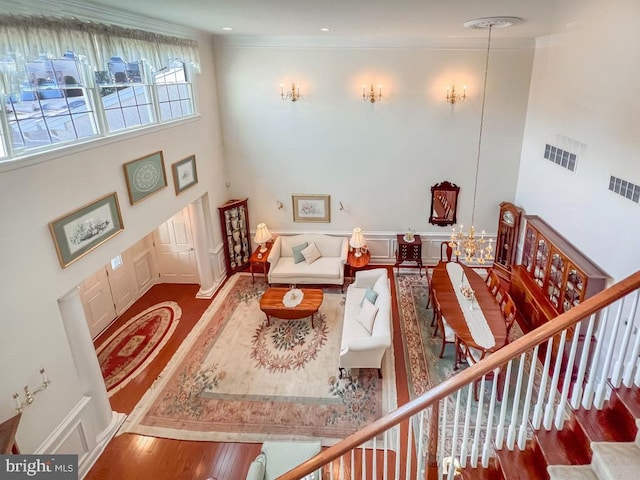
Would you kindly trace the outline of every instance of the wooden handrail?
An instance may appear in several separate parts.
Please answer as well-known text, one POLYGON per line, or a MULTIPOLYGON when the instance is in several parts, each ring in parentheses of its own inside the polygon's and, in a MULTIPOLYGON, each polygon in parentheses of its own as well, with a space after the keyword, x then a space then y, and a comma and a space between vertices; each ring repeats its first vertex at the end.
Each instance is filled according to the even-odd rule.
POLYGON ((419 397, 406 403, 390 413, 356 432, 290 471, 280 476, 277 480, 295 480, 313 472, 366 442, 375 436, 391 428, 448 396, 490 372, 547 340, 628 294, 640 288, 640 270, 605 290, 600 292, 552 320, 514 341, 477 363, 429 390, 419 397))

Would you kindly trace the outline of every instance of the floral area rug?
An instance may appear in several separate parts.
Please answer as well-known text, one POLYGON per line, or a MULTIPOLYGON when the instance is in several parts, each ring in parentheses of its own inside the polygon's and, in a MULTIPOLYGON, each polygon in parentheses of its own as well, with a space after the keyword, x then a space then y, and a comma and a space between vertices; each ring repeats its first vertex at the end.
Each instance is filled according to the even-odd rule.
POLYGON ((174 332, 182 313, 181 309, 176 302, 164 302, 151 307, 131 319, 102 344, 97 351, 98 359, 109 396, 113 395, 127 384, 152 361, 174 332))
POLYGON ((124 424, 122 431, 147 435, 178 439, 257 443, 267 440, 315 439, 329 445, 364 427, 397 406, 392 350, 385 355, 382 380, 378 378, 377 370, 362 369, 350 378, 338 379, 338 366, 345 294, 324 289, 324 299, 312 326, 309 318, 298 320, 280 320, 272 317, 268 326, 264 312, 259 310, 259 300, 266 286, 262 280, 253 283, 248 275, 236 274, 226 284, 151 388, 145 395, 124 424))

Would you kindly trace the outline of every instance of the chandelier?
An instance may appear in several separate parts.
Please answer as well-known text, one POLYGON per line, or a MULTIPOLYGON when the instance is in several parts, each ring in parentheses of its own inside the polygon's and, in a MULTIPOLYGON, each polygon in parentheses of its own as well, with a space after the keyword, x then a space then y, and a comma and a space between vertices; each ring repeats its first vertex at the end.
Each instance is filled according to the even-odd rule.
POLYGON ((485 233, 483 229, 480 237, 476 236, 474 222, 481 148, 486 96, 486 91, 492 30, 496 28, 507 28, 522 21, 518 17, 489 17, 469 21, 463 25, 468 28, 489 30, 487 48, 481 109, 479 134, 472 210, 471 225, 466 233, 462 224, 457 232, 454 227, 449 244, 453 248, 455 256, 462 257, 467 262, 476 262, 480 264, 493 260, 492 238, 488 240, 488 244, 484 237, 485 233))

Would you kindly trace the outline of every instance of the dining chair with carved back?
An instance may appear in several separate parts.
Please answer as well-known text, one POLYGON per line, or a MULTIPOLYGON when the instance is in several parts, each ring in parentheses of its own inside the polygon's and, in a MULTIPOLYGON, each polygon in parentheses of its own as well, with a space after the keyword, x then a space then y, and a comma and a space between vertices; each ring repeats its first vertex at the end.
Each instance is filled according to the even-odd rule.
POLYGON ((516 319, 517 312, 517 308, 511 296, 508 292, 505 292, 504 300, 501 305, 501 308, 505 321, 507 336, 508 337, 510 331, 516 319))
MULTIPOLYGON (((449 241, 442 241, 440 248, 440 262, 448 262, 452 261, 453 257, 453 248, 449 241)), ((458 263, 459 259, 457 255, 455 261, 458 263)))
POLYGON ((457 370, 459 357, 458 346, 458 339, 454 330, 450 327, 442 313, 437 296, 434 291, 433 295, 434 309, 434 317, 436 321, 435 329, 433 335, 435 337, 440 329, 442 337, 442 347, 438 358, 443 358, 446 346, 449 344, 454 345, 454 370, 457 370))
MULTIPOLYGON (((460 340, 459 345, 459 353, 461 360, 466 361, 469 366, 471 366, 479 362, 491 354, 489 352, 472 347, 470 347, 460 340)), ((498 381, 496 392, 497 400, 501 402, 503 393, 503 385, 504 379, 502 373, 502 367, 499 367, 494 370, 485 374, 485 381, 498 381)), ((481 384, 482 378, 473 381, 473 390, 475 402, 479 400, 479 387, 481 384)))

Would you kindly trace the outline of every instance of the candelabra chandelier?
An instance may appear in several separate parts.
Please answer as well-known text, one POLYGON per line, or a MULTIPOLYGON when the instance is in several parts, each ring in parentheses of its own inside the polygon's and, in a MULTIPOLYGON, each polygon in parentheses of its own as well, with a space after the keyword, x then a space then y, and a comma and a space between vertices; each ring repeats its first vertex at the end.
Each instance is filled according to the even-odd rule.
POLYGON ((490 17, 469 21, 464 24, 465 27, 479 29, 489 29, 486 56, 483 91, 480 120, 479 138, 477 151, 476 166, 472 211, 471 226, 467 232, 464 232, 462 224, 458 232, 453 228, 449 244, 454 250, 455 255, 463 258, 467 262, 476 262, 480 264, 493 260, 492 250, 493 252, 492 241, 490 238, 486 247, 485 233, 483 230, 480 238, 476 237, 474 222, 481 149, 486 97, 486 92, 492 32, 493 28, 506 28, 520 22, 521 19, 514 17, 490 17))

